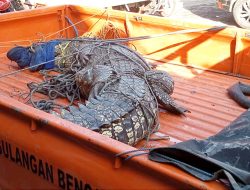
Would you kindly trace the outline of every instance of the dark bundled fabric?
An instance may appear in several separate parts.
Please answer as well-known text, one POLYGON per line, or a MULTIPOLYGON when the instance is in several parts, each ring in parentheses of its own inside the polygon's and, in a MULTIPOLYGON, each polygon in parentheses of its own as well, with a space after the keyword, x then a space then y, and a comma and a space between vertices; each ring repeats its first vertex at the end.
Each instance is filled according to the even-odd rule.
POLYGON ((239 82, 235 84, 228 89, 228 93, 232 99, 236 101, 237 103, 243 107, 248 109, 249 107, 250 109, 250 99, 247 98, 246 95, 250 95, 250 85, 245 84, 240 82, 239 82))
POLYGON ((29 66, 31 60, 32 54, 30 50, 29 49, 29 48, 18 46, 19 47, 12 48, 12 49, 8 51, 7 56, 11 61, 15 61, 19 66, 21 68, 23 68, 29 66))
POLYGON ((220 179, 228 179, 233 190, 246 190, 250 189, 250 109, 240 116, 228 126, 219 133, 204 140, 191 140, 174 145, 170 147, 156 148, 151 150, 149 154, 149 159, 157 162, 173 164, 186 171, 196 177, 204 181, 220 179))
POLYGON ((45 43, 35 44, 32 48, 28 47, 23 47, 19 46, 12 49, 8 51, 7 56, 11 61, 15 61, 21 69, 22 68, 29 66, 33 66, 29 70, 34 71, 42 69, 51 69, 55 67, 55 61, 54 63, 55 56, 54 54, 55 46, 59 44, 61 42, 57 41, 50 41, 45 43), (41 63, 46 63, 44 64, 41 63))

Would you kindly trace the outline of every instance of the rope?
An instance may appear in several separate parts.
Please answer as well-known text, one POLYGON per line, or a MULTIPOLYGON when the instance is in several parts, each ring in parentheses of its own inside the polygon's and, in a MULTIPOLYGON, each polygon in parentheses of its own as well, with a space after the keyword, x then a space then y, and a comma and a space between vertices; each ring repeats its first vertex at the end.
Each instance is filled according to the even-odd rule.
MULTIPOLYGON (((217 27, 202 29, 194 29, 182 30, 174 32, 171 32, 162 34, 146 36, 133 37, 127 38, 122 38, 105 40, 93 39, 86 38, 78 39, 59 39, 62 41, 68 41, 66 42, 73 41, 98 42, 102 42, 104 43, 102 44, 115 42, 115 43, 132 41, 143 40, 153 38, 157 38, 169 35, 180 34, 190 33, 204 31, 211 31, 224 29, 227 26, 219 26, 221 27, 217 27)), ((46 61, 48 62, 43 62, 39 64, 22 69, 12 72, 1 75, 0 74, 0 79, 7 76, 18 73, 18 72, 22 72, 22 71, 37 67, 38 66, 44 65, 51 61, 46 61)), ((62 57, 62 58, 55 58, 54 61, 63 59, 63 58, 68 57, 72 57, 73 55, 78 53, 81 52, 80 50, 79 52, 75 52, 74 54, 62 57)), ((70 27, 72 27, 71 25, 70 27)))
POLYGON ((199 32, 206 31, 213 31, 225 29, 228 26, 217 26, 215 27, 210 28, 196 29, 186 29, 173 32, 164 33, 162 34, 150 35, 134 37, 124 38, 110 39, 106 40, 98 39, 88 39, 84 38, 78 39, 60 39, 63 41, 79 41, 98 42, 111 43, 113 42, 117 43, 133 41, 144 40, 148 39, 164 37, 164 36, 178 34, 183 34, 199 32))
POLYGON ((44 65, 51 62, 52 61, 56 61, 61 60, 67 57, 72 57, 82 51, 78 51, 80 52, 71 53, 73 54, 62 56, 64 57, 55 58, 55 59, 40 63, 41 64, 38 64, 31 66, 21 69, 6 73, 2 75, 0 75, 0 79, 8 76, 13 75, 20 72, 34 68, 44 65))
POLYGON ((115 157, 119 157, 127 154, 134 153, 136 154, 134 154, 129 156, 124 159, 124 161, 127 161, 133 158, 134 157, 143 155, 148 154, 150 153, 148 152, 154 148, 139 148, 139 149, 128 151, 127 151, 120 153, 116 154, 115 157))
POLYGON ((121 38, 121 34, 122 32, 125 36, 126 34, 127 33, 123 30, 122 30, 115 26, 115 24, 108 20, 106 22, 100 31, 96 36, 98 38, 103 39, 107 39, 107 37, 107 35, 110 34, 110 36, 108 36, 108 38, 115 38, 113 39, 121 38))
MULTIPOLYGON (((87 20, 96 16, 101 15, 98 13, 96 14, 94 14, 85 19, 79 21, 75 23, 71 23, 73 24, 69 26, 57 31, 57 32, 47 35, 45 38, 46 39, 52 36, 61 32, 77 25, 87 20)), ((107 10, 104 10, 104 12, 102 12, 101 16, 105 13, 106 13, 107 10)))
POLYGON ((75 77, 75 73, 73 72, 68 72, 64 73, 64 71, 60 70, 58 72, 59 74, 54 75, 50 75, 48 70, 41 70, 40 73, 43 77, 44 81, 40 83, 38 83, 32 82, 27 84, 27 85, 30 90, 29 97, 29 101, 35 108, 48 112, 52 111, 55 108, 66 108, 72 105, 75 100, 80 101, 81 101, 81 97, 79 88, 76 84, 75 77), (37 100, 39 101, 34 101, 34 97, 33 97, 35 93, 40 93, 45 95, 48 96, 49 100, 43 99, 37 100), (59 98, 66 98, 69 102, 69 104, 65 106, 55 103, 57 102, 53 101, 59 98))
POLYGON ((65 18, 70 25, 72 25, 73 28, 76 36, 77 38, 79 35, 79 33, 76 27, 69 17, 67 16, 65 16, 65 18))
MULTIPOLYGON (((73 61, 69 68, 60 68, 57 70, 57 74, 52 75, 47 71, 43 70, 39 72, 43 76, 44 80, 43 82, 39 83, 32 82, 27 85, 30 90, 29 96, 29 101, 33 107, 37 108, 46 112, 50 112, 54 109, 66 108, 72 105, 75 100, 81 102, 81 96, 79 88, 76 83, 75 75, 82 67, 78 60, 73 61), (55 100, 58 98, 66 98, 69 102, 69 104, 65 106, 56 103, 55 100), (34 100, 34 93, 40 93, 46 95, 49 99, 34 100)), ((101 61, 102 62, 109 63, 115 71, 115 67, 112 65, 112 61, 117 60, 117 61, 126 60, 130 62, 135 65, 138 65, 139 71, 134 70, 121 73, 117 71, 115 72, 121 74, 132 74, 145 80, 148 87, 152 95, 156 105, 157 110, 158 109, 158 105, 156 97, 147 80, 147 78, 144 74, 145 68, 150 70, 150 68, 140 55, 135 54, 136 59, 140 58, 145 64, 145 65, 137 63, 132 57, 126 55, 126 51, 119 51, 113 49, 113 58, 110 51, 111 49, 111 43, 107 45, 107 44, 100 40, 96 40, 96 43, 92 43, 88 44, 91 50, 89 53, 96 56, 95 59, 102 58, 97 62, 101 61)), ((119 94, 126 96, 134 101, 135 105, 143 107, 151 116, 154 122, 155 123, 148 123, 148 128, 145 132, 146 143, 144 148, 150 139, 150 136, 157 128, 159 124, 159 118, 158 113, 151 110, 147 103, 141 103, 138 99, 131 96, 121 91, 118 91, 119 94)), ((79 45, 77 51, 68 55, 63 55, 62 58, 57 58, 54 60, 60 60, 66 57, 71 57, 76 54, 86 51, 86 49, 82 48, 79 45)), ((65 47, 57 46, 62 50, 63 54, 68 48, 70 51, 69 42, 65 44, 64 43, 65 47)), ((136 93, 127 81, 122 81, 127 85, 128 89, 133 90, 135 95, 136 93)), ((124 50, 131 51, 131 50, 119 44, 116 45, 124 47, 124 50)), ((8 73, 1 76, 0 78, 9 75, 8 73)), ((136 155, 131 155, 126 160, 131 158, 136 155)), ((89 60, 85 60, 87 65, 89 60)), ((139 153, 139 155, 146 154, 144 153, 139 153)))
MULTIPOLYGON (((77 37, 79 36, 79 34, 76 28, 76 25, 78 25, 83 22, 88 20, 89 19, 99 15, 99 13, 95 14, 94 14, 90 16, 85 19, 79 21, 75 23, 74 23, 71 21, 69 19, 66 15, 65 18, 70 24, 70 26, 66 27, 51 34, 49 34, 46 36, 39 39, 35 39, 31 40, 30 39, 24 40, 19 40, 5 41, 1 42, 0 40, 0 44, 5 44, 16 43, 12 45, 8 45, 0 46, 0 48, 11 47, 17 46, 17 42, 18 43, 23 42, 29 42, 31 44, 35 42, 41 41, 39 42, 47 41, 45 40, 52 36, 59 33, 72 27, 73 27, 73 28, 75 32, 77 37)), ((101 14, 101 16, 106 13, 107 10, 104 10, 101 14)), ((8 52, 4 52, 5 54, 8 52)), ((18 45, 21 46, 19 43, 18 45)))
MULTIPOLYGON (((16 40, 8 41, 4 41, 0 42, 0 44, 6 44, 11 43, 24 42, 31 42, 33 41, 28 39, 26 40, 16 40)), ((41 39, 32 39, 35 41, 39 41, 41 39)))

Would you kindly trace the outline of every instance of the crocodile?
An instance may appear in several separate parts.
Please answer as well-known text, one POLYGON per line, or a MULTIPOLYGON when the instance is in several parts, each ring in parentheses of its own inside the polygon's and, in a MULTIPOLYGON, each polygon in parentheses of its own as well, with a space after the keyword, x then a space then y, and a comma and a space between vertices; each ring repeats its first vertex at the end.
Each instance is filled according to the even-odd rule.
MULTIPOLYGON (((158 106, 160 105, 168 111, 178 114, 185 114, 188 110, 178 105, 171 97, 174 89, 174 80, 167 72, 158 70, 153 70, 144 58, 139 53, 120 43, 91 38, 80 38, 71 40, 54 41, 39 43, 35 45, 35 51, 31 51, 33 48, 21 47, 16 47, 9 51, 7 55, 10 60, 16 61, 18 65, 22 68, 30 65, 31 71, 39 70, 41 67, 40 63, 46 61, 46 65, 42 65, 43 69, 50 68, 56 64, 64 77, 59 78, 51 76, 50 79, 40 84, 33 85, 29 85, 31 92, 35 91, 45 93, 54 100, 54 96, 51 97, 51 93, 59 92, 60 97, 68 97, 70 92, 65 93, 60 90, 64 89, 77 90, 86 101, 85 104, 79 102, 78 106, 70 106, 66 109, 62 109, 59 114, 52 112, 62 118, 110 137, 127 144, 134 145, 140 140, 147 137, 159 129, 158 112, 158 106), (66 76, 70 76, 70 81, 71 87, 67 86, 64 80, 66 76), (61 81, 64 85, 61 89, 60 85, 61 81), (58 79, 60 83, 55 83, 58 79)), ((44 107, 48 110, 52 109, 50 101, 48 106, 36 106, 38 104, 33 101, 33 106, 38 108, 44 107)), ((73 103, 75 96, 72 98, 67 98, 73 103)))
POLYGON ((73 56, 60 59, 57 59, 56 64, 67 69, 76 70, 76 82, 79 87, 82 94, 87 100, 85 104, 79 104, 79 107, 71 106, 67 109, 62 109, 60 116, 65 119, 82 126, 98 132, 109 137, 130 145, 134 145, 140 140, 148 136, 152 133, 158 130, 159 126, 158 119, 158 102, 167 110, 179 114, 183 114, 188 110, 176 104, 170 95, 174 92, 174 82, 170 75, 164 71, 152 70, 150 66, 142 56, 128 47, 117 42, 93 41, 77 41, 60 44, 56 49, 56 56, 61 57, 66 54, 71 53, 73 56))

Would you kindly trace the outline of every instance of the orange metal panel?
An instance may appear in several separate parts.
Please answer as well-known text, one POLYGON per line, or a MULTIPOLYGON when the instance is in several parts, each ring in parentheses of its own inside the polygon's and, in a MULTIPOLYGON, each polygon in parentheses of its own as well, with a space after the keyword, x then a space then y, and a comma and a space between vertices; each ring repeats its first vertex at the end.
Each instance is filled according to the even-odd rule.
POLYGON ((51 34, 63 28, 63 22, 65 22, 65 18, 63 18, 64 6, 60 7, 52 7, 44 9, 37 9, 30 11, 21 11, 10 13, 0 15, 0 22, 1 26, 0 33, 0 54, 5 52, 12 47, 18 45, 30 45, 34 42, 38 41, 42 41, 57 38, 63 35, 62 31, 52 35, 51 34))
MULTIPOLYGON (((187 34, 180 34, 132 42, 138 51, 150 58, 165 61, 174 61, 183 64, 203 68, 208 68, 214 70, 232 73, 236 63, 239 68, 241 64, 245 64, 244 66, 249 67, 249 58, 246 53, 249 53, 246 48, 250 46, 249 33, 246 29, 230 28, 222 30, 206 32, 198 32, 187 34)), ((123 30, 130 37, 146 35, 159 34, 185 29, 198 28, 208 28, 212 26, 194 24, 167 18, 161 18, 152 16, 136 14, 124 12, 108 10, 104 11, 99 9, 70 6, 68 11, 75 23, 84 20, 84 23, 78 26, 78 29, 82 32, 90 32, 94 34, 97 34, 106 20, 112 21, 118 28, 123 30)), ((249 69, 243 71, 243 69, 234 74, 250 76, 249 69)))

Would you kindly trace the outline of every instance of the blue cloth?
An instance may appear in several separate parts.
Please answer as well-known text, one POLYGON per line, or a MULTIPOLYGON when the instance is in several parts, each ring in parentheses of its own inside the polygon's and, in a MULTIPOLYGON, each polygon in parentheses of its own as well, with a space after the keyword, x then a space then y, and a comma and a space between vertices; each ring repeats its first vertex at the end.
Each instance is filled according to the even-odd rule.
POLYGON ((21 68, 23 68, 29 66, 31 61, 31 51, 30 53, 29 48, 24 48, 26 47, 17 46, 19 47, 12 48, 12 49, 8 51, 7 56, 11 61, 15 61, 19 66, 21 68))
POLYGON ((12 49, 7 53, 7 57, 11 60, 16 62, 19 66, 21 68, 28 67, 26 66, 31 66, 33 67, 29 69, 32 71, 36 71, 42 69, 51 69, 55 67, 55 60, 54 62, 55 56, 54 54, 55 50, 55 46, 59 44, 61 42, 58 40, 53 40, 55 41, 51 41, 34 45, 33 49, 35 50, 33 52, 30 48, 24 47, 19 46, 12 49), (41 64, 44 63, 46 64, 41 64))

